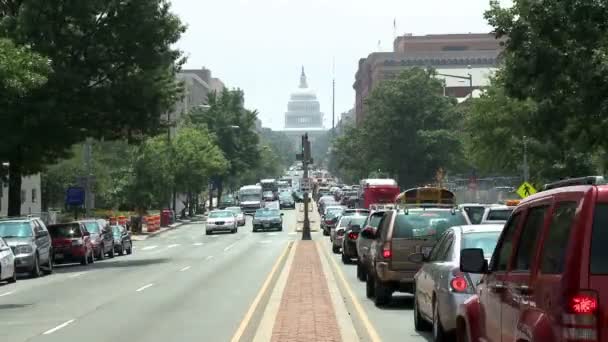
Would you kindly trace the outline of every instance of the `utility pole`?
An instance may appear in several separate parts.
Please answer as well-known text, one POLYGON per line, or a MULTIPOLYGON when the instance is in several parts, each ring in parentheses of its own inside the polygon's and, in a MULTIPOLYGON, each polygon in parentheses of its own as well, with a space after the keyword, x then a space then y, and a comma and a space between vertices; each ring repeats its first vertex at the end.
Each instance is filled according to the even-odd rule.
POLYGON ((333 60, 332 67, 332 116, 332 134, 335 135, 335 60, 333 60))
POLYGON ((522 168, 524 181, 528 183, 529 177, 529 168, 527 156, 527 136, 523 136, 523 164, 522 168))
MULTIPOLYGON (((303 177, 308 184, 308 164, 313 162, 310 153, 310 144, 307 133, 302 136, 302 154, 301 154, 303 170, 303 177)), ((310 229, 309 212, 308 212, 310 197, 309 199, 310 183, 306 189, 305 187, 304 196, 304 218, 302 236, 302 240, 311 240, 311 233, 310 229)))
POLYGON ((92 188, 92 138, 86 138, 84 149, 84 156, 85 182, 85 208, 87 217, 91 217, 91 211, 93 207, 92 188))

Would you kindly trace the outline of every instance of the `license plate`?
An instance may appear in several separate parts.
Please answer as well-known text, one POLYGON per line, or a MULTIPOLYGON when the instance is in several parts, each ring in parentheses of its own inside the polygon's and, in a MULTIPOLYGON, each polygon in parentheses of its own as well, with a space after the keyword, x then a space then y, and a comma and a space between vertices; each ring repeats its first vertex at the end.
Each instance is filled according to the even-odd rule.
POLYGON ((264 223, 263 225, 264 227, 268 227, 271 225, 268 223, 264 223))

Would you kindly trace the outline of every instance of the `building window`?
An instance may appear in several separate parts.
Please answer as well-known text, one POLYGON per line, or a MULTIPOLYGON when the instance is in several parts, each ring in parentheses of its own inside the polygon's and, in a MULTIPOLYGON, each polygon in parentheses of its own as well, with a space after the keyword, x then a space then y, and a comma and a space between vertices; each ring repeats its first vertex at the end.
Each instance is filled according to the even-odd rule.
POLYGON ((32 198, 31 202, 34 203, 38 202, 37 201, 37 188, 36 190, 35 188, 31 190, 31 194, 32 198))
POLYGON ((26 200, 26 191, 22 189, 21 192, 20 196, 21 204, 24 204, 26 200))

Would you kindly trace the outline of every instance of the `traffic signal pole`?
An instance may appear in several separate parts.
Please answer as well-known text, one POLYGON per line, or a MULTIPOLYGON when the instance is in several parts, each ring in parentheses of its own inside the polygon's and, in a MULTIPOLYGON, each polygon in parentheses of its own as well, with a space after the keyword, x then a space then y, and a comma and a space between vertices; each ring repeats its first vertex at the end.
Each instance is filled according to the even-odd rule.
MULTIPOLYGON (((305 187, 304 196, 304 218, 302 236, 302 240, 311 240, 311 234, 309 216, 309 211, 308 213, 310 197, 309 199, 310 184, 306 189, 305 187)), ((312 159, 310 155, 310 143, 308 139, 308 135, 304 134, 302 137, 302 155, 303 177, 308 183, 308 164, 312 163, 312 159)))

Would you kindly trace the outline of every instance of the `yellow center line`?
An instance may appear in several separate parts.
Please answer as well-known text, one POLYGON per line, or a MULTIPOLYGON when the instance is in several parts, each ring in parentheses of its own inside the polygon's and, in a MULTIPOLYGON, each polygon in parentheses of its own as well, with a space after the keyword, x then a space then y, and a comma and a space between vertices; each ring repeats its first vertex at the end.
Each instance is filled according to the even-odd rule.
POLYGON ((285 247, 269 273, 263 284, 249 308, 242 321, 232 338, 230 342, 239 342, 245 330, 250 322, 252 317, 258 306, 263 296, 267 291, 272 279, 277 271, 282 261, 285 257, 290 247, 293 243, 291 240, 285 247))

